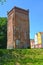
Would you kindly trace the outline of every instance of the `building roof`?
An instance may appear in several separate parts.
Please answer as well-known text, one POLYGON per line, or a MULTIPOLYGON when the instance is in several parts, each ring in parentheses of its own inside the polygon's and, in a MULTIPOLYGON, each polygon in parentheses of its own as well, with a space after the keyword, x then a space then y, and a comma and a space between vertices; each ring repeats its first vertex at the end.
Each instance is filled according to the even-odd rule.
POLYGON ((37 33, 43 34, 43 32, 39 32, 37 33))
POLYGON ((29 9, 25 10, 27 9, 20 8, 15 6, 16 7, 14 7, 6 14, 9 14, 13 9, 17 9, 27 12, 29 12, 29 9))
POLYGON ((30 39, 30 41, 34 41, 34 39, 30 39))

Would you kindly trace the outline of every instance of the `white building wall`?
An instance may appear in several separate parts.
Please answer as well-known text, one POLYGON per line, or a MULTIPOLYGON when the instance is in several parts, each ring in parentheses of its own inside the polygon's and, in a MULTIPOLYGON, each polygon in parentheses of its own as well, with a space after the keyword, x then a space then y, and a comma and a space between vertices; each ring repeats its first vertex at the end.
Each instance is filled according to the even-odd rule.
POLYGON ((35 45, 39 43, 38 42, 37 34, 35 34, 35 39, 34 37, 35 45))

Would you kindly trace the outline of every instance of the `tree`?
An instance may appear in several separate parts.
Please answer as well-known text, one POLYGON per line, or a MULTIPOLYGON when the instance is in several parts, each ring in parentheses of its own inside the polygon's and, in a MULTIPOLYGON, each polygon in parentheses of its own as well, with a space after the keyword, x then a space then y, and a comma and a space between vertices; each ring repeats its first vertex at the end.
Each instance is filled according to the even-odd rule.
POLYGON ((0 18, 0 48, 6 48, 7 44, 7 18, 0 18))
POLYGON ((5 1, 6 3, 6 0, 0 0, 0 4, 1 2, 2 6, 5 1))

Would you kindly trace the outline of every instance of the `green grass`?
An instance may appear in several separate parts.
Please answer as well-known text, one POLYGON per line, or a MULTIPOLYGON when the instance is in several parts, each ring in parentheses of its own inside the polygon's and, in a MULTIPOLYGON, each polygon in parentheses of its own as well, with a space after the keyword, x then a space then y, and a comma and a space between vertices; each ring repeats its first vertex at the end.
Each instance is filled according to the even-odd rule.
POLYGON ((43 65, 43 49, 17 49, 13 50, 15 49, 9 50, 7 50, 3 49, 5 50, 0 49, 0 65, 43 65))

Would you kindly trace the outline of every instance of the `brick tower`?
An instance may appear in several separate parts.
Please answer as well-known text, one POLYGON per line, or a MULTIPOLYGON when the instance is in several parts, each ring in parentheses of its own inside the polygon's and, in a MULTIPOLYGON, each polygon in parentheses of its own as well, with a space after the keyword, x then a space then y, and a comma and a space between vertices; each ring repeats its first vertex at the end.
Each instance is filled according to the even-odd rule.
POLYGON ((17 7, 15 7, 10 11, 8 13, 8 17, 7 30, 7 49, 20 48, 29 48, 30 46, 30 32, 29 19, 29 10, 25 10, 17 7))

